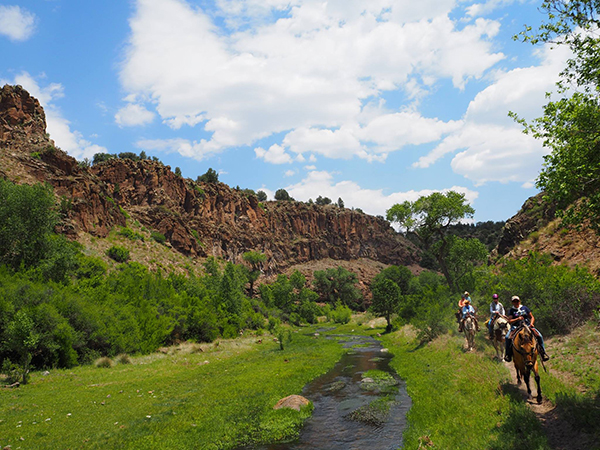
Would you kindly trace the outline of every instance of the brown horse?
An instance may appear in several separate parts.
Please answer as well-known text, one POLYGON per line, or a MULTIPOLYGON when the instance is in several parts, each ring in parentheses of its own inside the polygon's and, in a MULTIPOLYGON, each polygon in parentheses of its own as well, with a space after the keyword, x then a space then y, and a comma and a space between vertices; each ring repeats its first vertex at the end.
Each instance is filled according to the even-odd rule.
POLYGON ((499 315, 494 320, 492 323, 492 342, 496 351, 496 358, 500 361, 504 360, 505 338, 508 331, 508 321, 505 316, 499 315))
POLYGON ((513 341, 513 360, 517 375, 517 384, 521 385, 521 377, 524 379, 526 386, 529 399, 532 399, 530 384, 530 376, 533 371, 537 387, 537 395, 536 399, 539 405, 542 401, 542 394, 540 384, 540 378, 538 370, 537 357, 538 356, 537 343, 534 333, 529 326, 525 325, 514 332, 512 337, 513 341))

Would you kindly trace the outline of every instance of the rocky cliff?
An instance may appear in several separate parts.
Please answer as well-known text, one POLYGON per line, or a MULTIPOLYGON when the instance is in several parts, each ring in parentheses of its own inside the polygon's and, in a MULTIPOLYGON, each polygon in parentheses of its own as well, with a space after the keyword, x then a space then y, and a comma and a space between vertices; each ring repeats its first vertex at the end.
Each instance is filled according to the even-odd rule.
POLYGON ((579 266, 588 268, 595 276, 600 276, 600 237, 589 227, 584 224, 578 229, 562 227, 560 218, 556 218, 556 210, 555 206, 546 202, 543 197, 543 192, 526 201, 518 213, 507 221, 499 244, 492 254, 492 258, 500 263, 505 259, 519 259, 527 257, 531 251, 551 256, 554 264, 562 264, 572 267, 579 266))
POLYGON ((63 219, 60 231, 75 239, 87 234, 103 238, 116 226, 125 226, 128 219, 163 234, 174 250, 191 257, 211 255, 241 263, 242 254, 252 249, 267 255, 267 272, 278 272, 292 265, 321 259, 347 260, 366 258, 388 264, 411 265, 419 263, 419 252, 411 243, 395 232, 385 220, 332 205, 322 206, 293 202, 259 202, 256 196, 232 189, 223 183, 200 183, 179 177, 159 161, 148 160, 114 159, 88 167, 54 146, 47 136, 44 112, 38 101, 20 87, 6 86, 0 90, 0 176, 18 182, 49 182, 53 187, 60 203, 63 219))

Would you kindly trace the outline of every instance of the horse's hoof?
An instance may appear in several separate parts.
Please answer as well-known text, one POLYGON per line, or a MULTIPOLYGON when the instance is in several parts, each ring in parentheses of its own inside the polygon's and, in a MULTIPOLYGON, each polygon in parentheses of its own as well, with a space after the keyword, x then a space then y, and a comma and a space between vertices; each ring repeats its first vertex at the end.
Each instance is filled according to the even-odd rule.
POLYGON ((539 396, 537 398, 537 403, 540 404, 542 403, 542 398, 543 397, 539 396))

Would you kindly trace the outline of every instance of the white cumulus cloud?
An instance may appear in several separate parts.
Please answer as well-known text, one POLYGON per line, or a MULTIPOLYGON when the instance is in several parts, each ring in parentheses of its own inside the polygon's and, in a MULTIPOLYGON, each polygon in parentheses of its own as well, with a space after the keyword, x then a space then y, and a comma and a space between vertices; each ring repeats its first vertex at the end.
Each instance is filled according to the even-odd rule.
POLYGON ((570 54, 567 48, 552 49, 547 45, 538 50, 539 64, 497 73, 492 84, 478 93, 470 103, 460 126, 447 136, 430 152, 414 163, 414 167, 427 168, 449 154, 453 154, 451 165, 453 171, 473 181, 477 186, 490 182, 519 182, 525 187, 531 187, 538 174, 543 161, 543 156, 548 153, 540 141, 522 133, 522 127, 514 122, 507 114, 512 110, 528 121, 543 114, 542 105, 546 102, 545 93, 554 89, 559 74, 570 54))
POLYGON ((115 121, 120 126, 139 126, 148 124, 152 122, 156 114, 146 109, 143 105, 131 103, 120 109, 115 115, 115 121))
POLYGON ((24 41, 30 38, 34 33, 37 20, 36 16, 24 8, 14 5, 0 5, 0 34, 5 36, 14 41, 24 41))
MULTIPOLYGON (((337 158, 359 157, 369 160, 385 160, 384 153, 399 150, 404 143, 426 139, 409 130, 403 135, 391 133, 372 138, 363 115, 367 99, 379 99, 389 91, 411 92, 414 97, 445 77, 461 90, 469 80, 479 78, 505 56, 493 48, 492 39, 500 29, 498 21, 479 19, 461 27, 448 16, 456 4, 451 0, 427 0, 418 2, 338 0, 246 0, 221 0, 212 5, 213 10, 206 11, 183 0, 136 0, 134 14, 130 20, 131 35, 120 73, 120 80, 127 93, 136 97, 152 99, 163 122, 175 129, 185 126, 196 127, 204 144, 191 147, 204 156, 208 148, 215 153, 231 147, 247 145, 277 133, 285 133, 286 141, 276 143, 299 155, 307 153, 337 158), (232 19, 227 24, 235 31, 230 35, 213 19, 220 16, 232 19)), ((440 122, 431 118, 431 136, 439 135, 440 122)), ((378 115, 387 115, 390 111, 379 110, 378 115)))

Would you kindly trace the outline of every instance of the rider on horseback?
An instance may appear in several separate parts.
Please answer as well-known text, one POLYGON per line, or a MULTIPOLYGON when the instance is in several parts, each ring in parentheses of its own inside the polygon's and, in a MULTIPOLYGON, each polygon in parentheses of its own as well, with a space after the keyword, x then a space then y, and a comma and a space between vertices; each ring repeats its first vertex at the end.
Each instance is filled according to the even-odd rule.
POLYGON ((487 323, 489 334, 489 339, 492 340, 494 331, 494 323, 496 318, 501 315, 505 315, 505 310, 503 306, 499 301, 499 297, 498 294, 493 294, 492 298, 493 300, 490 306, 490 319, 487 323))
POLYGON ((479 331, 479 326, 475 314, 475 310, 471 304, 470 298, 463 298, 463 302, 462 300, 463 305, 461 309, 461 318, 458 331, 462 333, 465 318, 469 315, 473 317, 476 326, 476 330, 479 331))
POLYGON ((517 296, 513 296, 511 300, 513 306, 511 308, 508 313, 508 320, 511 327, 506 337, 505 361, 510 362, 513 356, 512 335, 515 330, 521 327, 523 323, 529 326, 534 333, 535 336, 538 343, 538 347, 542 360, 546 361, 550 359, 546 352, 542 335, 534 326, 535 319, 530 309, 520 303, 520 298, 517 296))

